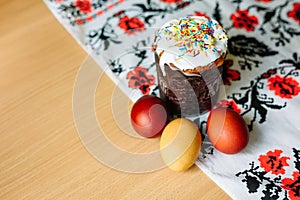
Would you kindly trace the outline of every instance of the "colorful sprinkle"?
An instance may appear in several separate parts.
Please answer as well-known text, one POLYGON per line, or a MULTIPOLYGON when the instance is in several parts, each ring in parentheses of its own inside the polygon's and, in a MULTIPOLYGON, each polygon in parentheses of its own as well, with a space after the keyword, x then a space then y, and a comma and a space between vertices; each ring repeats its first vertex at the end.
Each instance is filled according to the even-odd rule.
POLYGON ((183 18, 179 20, 174 21, 163 28, 162 32, 164 36, 165 35, 167 40, 171 40, 175 41, 174 46, 178 47, 178 48, 182 54, 181 54, 180 58, 187 54, 194 56, 198 55, 203 51, 206 56, 208 50, 218 52, 215 46, 215 42, 219 40, 227 39, 226 34, 214 34, 216 30, 220 28, 220 25, 207 18, 197 18, 197 19, 190 17, 186 17, 188 18, 183 18))

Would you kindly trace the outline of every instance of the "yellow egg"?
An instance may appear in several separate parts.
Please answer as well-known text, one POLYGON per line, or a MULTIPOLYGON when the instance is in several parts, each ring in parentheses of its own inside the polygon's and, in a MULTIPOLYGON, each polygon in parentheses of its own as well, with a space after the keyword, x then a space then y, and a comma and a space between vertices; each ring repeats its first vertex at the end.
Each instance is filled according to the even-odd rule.
POLYGON ((191 167, 194 163, 199 155, 202 141, 201 137, 200 132, 196 124, 189 120, 184 118, 177 118, 169 123, 165 128, 161 136, 160 143, 160 149, 161 155, 163 160, 169 168, 175 171, 184 171, 191 167))

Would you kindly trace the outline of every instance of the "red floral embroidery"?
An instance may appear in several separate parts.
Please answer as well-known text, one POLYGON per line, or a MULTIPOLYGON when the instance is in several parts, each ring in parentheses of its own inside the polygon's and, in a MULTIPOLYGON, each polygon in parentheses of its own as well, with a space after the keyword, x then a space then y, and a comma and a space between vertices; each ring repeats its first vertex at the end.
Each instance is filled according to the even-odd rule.
POLYGON ((126 11, 122 10, 118 12, 113 15, 114 17, 118 17, 124 14, 125 12, 126 11))
POLYGON ((255 26, 259 25, 258 24, 258 18, 256 16, 250 15, 249 14, 247 10, 237 10, 237 12, 231 15, 231 19, 233 22, 233 26, 237 28, 244 28, 246 31, 251 32, 249 31, 254 31, 255 26))
POLYGON ((89 22, 93 20, 94 19, 93 16, 90 16, 86 18, 86 21, 89 22))
POLYGON ((300 172, 294 171, 292 177, 293 175, 293 179, 291 178, 284 178, 282 181, 282 185, 281 187, 286 190, 288 190, 288 194, 290 199, 293 200, 300 200, 300 172))
POLYGON ((216 105, 217 109, 219 107, 225 108, 229 108, 233 110, 238 113, 241 113, 241 110, 235 102, 236 101, 230 100, 222 100, 217 104, 216 105))
POLYGON ((178 3, 182 1, 183 0, 160 0, 161 2, 170 3, 168 4, 174 3, 178 3))
POLYGON ((271 77, 270 76, 275 74, 276 72, 277 71, 273 69, 269 69, 267 72, 262 74, 261 77, 261 78, 265 78, 264 79, 271 77))
POLYGON ((81 19, 77 19, 76 22, 79 26, 80 25, 84 24, 84 23, 81 19))
POLYGON ((260 161, 260 166, 265 169, 266 172, 272 172, 270 173, 277 175, 282 174, 286 173, 285 172, 284 166, 285 167, 290 165, 286 161, 290 158, 285 156, 280 157, 282 150, 275 150, 273 151, 268 151, 266 155, 259 155, 261 156, 257 159, 260 161))
POLYGON ((76 0, 75 5, 81 12, 86 13, 90 13, 92 10, 92 5, 90 0, 76 0))
POLYGON ((276 95, 280 96, 282 98, 286 98, 290 99, 294 96, 298 95, 300 91, 299 83, 291 77, 285 78, 287 77, 281 77, 277 75, 268 79, 268 85, 270 90, 274 90, 276 95))
POLYGON ((202 16, 207 18, 210 19, 210 18, 206 13, 198 12, 200 11, 195 11, 194 14, 194 16, 202 16))
POLYGON ((267 3, 272 2, 272 0, 257 0, 255 1, 267 3))
POLYGON ((123 16, 125 17, 121 17, 118 26, 125 31, 125 33, 129 34, 133 34, 137 32, 142 31, 145 29, 145 25, 144 24, 141 20, 136 17, 130 18, 127 16, 123 16))
POLYGON ((222 77, 224 85, 231 85, 231 81, 241 80, 240 79, 240 72, 236 70, 230 69, 231 68, 233 64, 233 60, 225 60, 223 64, 223 70, 222 77))
POLYGON ((128 72, 126 77, 128 80, 129 81, 128 84, 130 88, 136 88, 140 89, 143 94, 149 94, 150 90, 150 86, 154 85, 155 83, 155 78, 153 75, 149 75, 147 69, 144 68, 140 66, 138 66, 133 69, 133 70, 128 72))
POLYGON ((181 9, 182 9, 188 6, 189 4, 190 6, 190 2, 186 1, 181 3, 180 3, 176 6, 181 9))
POLYGON ((288 16, 289 17, 295 20, 300 26, 300 3, 294 3, 293 6, 293 10, 288 12, 287 14, 288 16))

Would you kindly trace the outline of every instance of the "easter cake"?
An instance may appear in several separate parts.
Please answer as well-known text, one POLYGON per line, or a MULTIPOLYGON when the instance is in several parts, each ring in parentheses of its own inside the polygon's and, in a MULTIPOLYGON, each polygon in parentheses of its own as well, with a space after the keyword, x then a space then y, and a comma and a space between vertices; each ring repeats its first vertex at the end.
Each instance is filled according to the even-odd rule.
POLYGON ((172 20, 164 24, 157 32, 155 36, 153 47, 154 52, 158 78, 158 83, 160 91, 160 95, 167 103, 170 107, 170 110, 176 115, 187 116, 194 115, 205 112, 211 109, 217 98, 221 79, 222 65, 226 55, 228 36, 220 24, 216 20, 205 17, 193 16, 172 20))

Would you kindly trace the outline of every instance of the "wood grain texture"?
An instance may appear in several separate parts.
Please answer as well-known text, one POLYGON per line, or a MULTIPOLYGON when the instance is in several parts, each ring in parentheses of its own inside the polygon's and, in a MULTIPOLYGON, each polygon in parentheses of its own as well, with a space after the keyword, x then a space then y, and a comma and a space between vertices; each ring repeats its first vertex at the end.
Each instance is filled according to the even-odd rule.
MULTIPOLYGON (((199 169, 195 166, 183 173, 176 173, 166 168, 151 173, 139 174, 133 174, 117 171, 103 165, 87 152, 80 140, 74 124, 72 106, 72 96, 75 79, 80 66, 87 55, 57 21, 47 8, 41 1, 31 0, 21 1, 12 0, 0 2, 0 17, 1 21, 0 32, 0 112, 0 199, 6 200, 27 199, 33 200, 50 199, 141 199, 229 199, 229 197, 199 169)), ((99 119, 105 118, 105 128, 110 131, 108 137, 118 145, 131 151, 142 152, 156 149, 157 140, 150 140, 145 144, 137 143, 128 137, 122 136, 122 131, 115 126, 110 101, 114 85, 107 76, 103 76, 96 92, 96 112, 99 119)), ((128 102, 124 96, 122 101, 128 102)))

